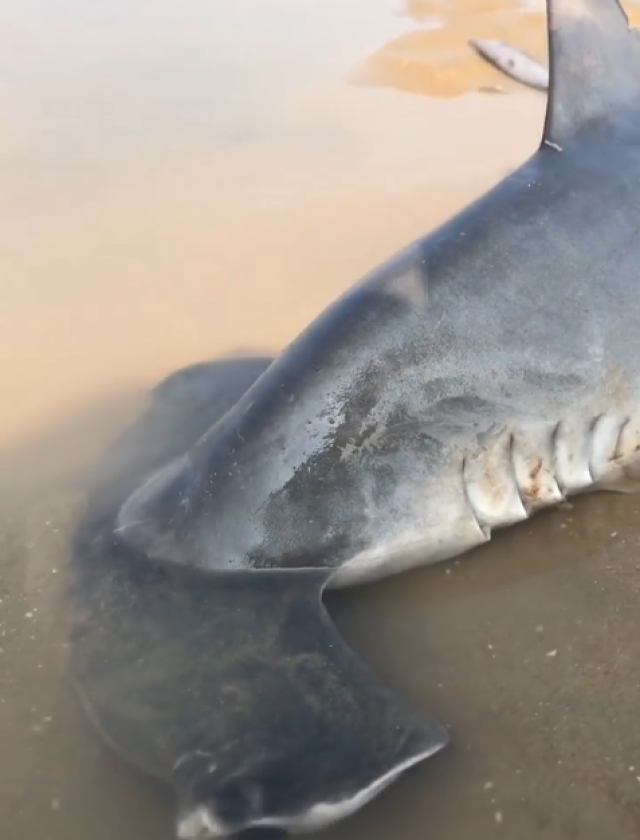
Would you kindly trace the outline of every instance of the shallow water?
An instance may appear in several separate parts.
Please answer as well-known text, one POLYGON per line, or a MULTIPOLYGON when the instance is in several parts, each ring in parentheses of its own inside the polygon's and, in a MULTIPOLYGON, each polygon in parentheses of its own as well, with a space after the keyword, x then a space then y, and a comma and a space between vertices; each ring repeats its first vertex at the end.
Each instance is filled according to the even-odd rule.
MULTIPOLYGON (((0 820, 3 840, 170 840, 173 802, 104 749, 80 713, 66 683, 66 624, 59 593, 70 531, 83 502, 80 487, 104 446, 145 404, 144 390, 177 367, 240 350, 276 352, 328 302, 366 271, 486 189, 533 152, 541 131, 545 99, 502 78, 465 47, 467 37, 500 37, 544 59, 544 29, 539 7, 527 12, 503 0, 413 0, 407 6, 372 0, 119 0, 25 0, 0 4, 0 88, 5 118, 0 144, 1 389, 4 396, 0 422, 0 820), (505 96, 477 92, 497 84, 505 96)), ((640 832, 640 737, 637 721, 640 663, 635 617, 640 587, 637 521, 640 502, 632 497, 597 496, 508 532, 461 560, 329 599, 331 609, 348 639, 387 681, 452 727, 451 749, 412 772, 360 814, 321 836, 377 840, 399 831, 407 840, 516 837, 520 840, 635 838, 640 832)))

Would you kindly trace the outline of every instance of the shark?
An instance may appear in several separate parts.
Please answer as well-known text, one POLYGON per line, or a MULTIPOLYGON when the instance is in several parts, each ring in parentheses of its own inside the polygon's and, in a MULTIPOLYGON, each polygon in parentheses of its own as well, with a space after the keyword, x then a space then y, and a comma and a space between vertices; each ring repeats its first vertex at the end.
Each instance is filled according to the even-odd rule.
POLYGON ((76 684, 93 719, 122 752, 170 781, 180 794, 179 838, 222 837, 249 829, 306 833, 355 812, 408 769, 446 746, 449 733, 430 717, 403 710, 339 639, 321 603, 325 590, 359 585, 464 554, 491 539, 493 531, 515 525, 578 494, 596 491, 636 492, 640 486, 640 41, 617 0, 547 0, 550 87, 541 144, 526 162, 482 197, 362 279, 325 310, 214 419, 176 447, 159 448, 127 489, 111 492, 107 513, 86 523, 74 560, 86 615, 76 642, 76 684), (151 648, 166 651, 158 660, 148 656, 151 648), (115 676, 102 679, 105 661, 115 676))
POLYGON ((397 254, 334 302, 262 373, 236 404, 183 454, 151 474, 122 505, 116 521, 120 537, 150 557, 209 569, 332 568, 330 587, 351 586, 456 556, 490 540, 493 531, 522 521, 577 494, 597 490, 636 491, 640 473, 640 41, 617 0, 548 0, 550 87, 542 141, 528 161, 454 218, 397 254))

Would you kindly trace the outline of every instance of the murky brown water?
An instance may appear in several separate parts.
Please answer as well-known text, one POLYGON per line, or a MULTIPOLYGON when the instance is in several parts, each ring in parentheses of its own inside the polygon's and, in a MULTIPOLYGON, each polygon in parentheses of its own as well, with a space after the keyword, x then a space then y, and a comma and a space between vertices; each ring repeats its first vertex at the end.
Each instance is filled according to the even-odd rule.
MULTIPOLYGON (((81 481, 109 439, 145 404, 141 391, 178 366, 241 349, 276 351, 345 286, 492 184, 533 151, 541 131, 544 97, 518 88, 485 66, 465 46, 467 37, 501 37, 544 58, 544 29, 539 7, 526 13, 506 0, 412 0, 405 8, 377 0, 95 0, 17 0, 0 5, 0 97, 4 108, 0 141, 0 337, 0 502, 0 820, 2 840, 169 840, 173 803, 104 750, 80 713, 65 681, 66 635, 58 595, 70 529, 82 504, 81 481), (490 97, 474 91, 497 83, 510 94, 490 97)), ((517 838, 521 840, 630 840, 640 835, 640 659, 636 615, 640 593, 638 500, 600 495, 502 534, 490 545, 458 561, 331 599, 332 610, 348 638, 388 681, 453 727, 453 747, 408 776, 360 814, 322 836, 335 840, 382 839, 399 832, 407 840, 517 838)))

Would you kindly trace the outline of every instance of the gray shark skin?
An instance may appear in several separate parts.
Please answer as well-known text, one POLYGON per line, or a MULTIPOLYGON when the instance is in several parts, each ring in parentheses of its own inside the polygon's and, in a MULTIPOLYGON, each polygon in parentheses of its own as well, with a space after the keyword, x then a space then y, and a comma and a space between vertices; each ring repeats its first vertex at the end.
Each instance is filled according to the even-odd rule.
POLYGON ((372 273, 319 316, 221 420, 190 451, 161 470, 129 498, 117 517, 120 536, 149 556, 208 569, 333 568, 330 586, 348 586, 458 555, 490 539, 492 530, 513 524, 576 493, 600 489, 633 490, 640 447, 640 44, 617 0, 548 0, 550 90, 543 143, 524 165, 464 211, 372 273))
POLYGON ((150 560, 113 536, 114 518, 123 499, 144 476, 198 438, 230 406, 269 362, 261 358, 224 361, 179 372, 157 388, 149 412, 112 446, 91 489, 87 509, 77 529, 70 566, 70 593, 74 619, 70 663, 72 680, 85 711, 106 742, 128 762, 171 785, 178 799, 176 834, 179 838, 222 837, 251 829, 253 840, 272 840, 275 831, 296 832, 322 827, 359 809, 413 765, 440 751, 449 741, 448 731, 439 722, 401 702, 344 643, 320 602, 330 569, 216 572, 150 560))

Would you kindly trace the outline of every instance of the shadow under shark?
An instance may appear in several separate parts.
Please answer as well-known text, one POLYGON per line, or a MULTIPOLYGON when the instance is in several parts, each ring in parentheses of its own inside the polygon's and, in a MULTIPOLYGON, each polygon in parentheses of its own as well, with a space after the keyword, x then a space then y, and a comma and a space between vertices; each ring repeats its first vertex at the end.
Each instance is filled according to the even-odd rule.
MULTIPOLYGON (((361 792, 409 765, 434 752, 446 743, 446 733, 434 722, 399 716, 402 748, 394 753, 385 737, 397 726, 393 702, 338 641, 320 606, 322 589, 358 584, 460 554, 490 539, 492 530, 511 525, 574 494, 598 489, 635 490, 640 450, 640 198, 640 44, 617 0, 547 0, 551 86, 541 147, 522 167, 444 226, 406 249, 332 305, 266 370, 211 428, 165 459, 121 504, 115 502, 99 539, 79 546, 76 565, 85 577, 83 593, 94 638, 117 612, 135 614, 140 597, 154 601, 155 574, 200 580, 220 615, 220 632, 255 634, 252 611, 281 631, 275 648, 281 670, 291 645, 318 646, 324 657, 305 713, 323 723, 319 730, 300 721, 293 737, 280 738, 275 709, 295 703, 294 682, 280 683, 267 716, 254 716, 255 736, 277 751, 286 773, 264 762, 243 773, 252 756, 242 748, 210 778, 201 765, 189 780, 181 837, 214 836, 265 822, 296 831, 318 826, 319 803, 335 818, 346 801, 364 803, 343 789, 348 776, 361 792), (370 698, 373 705, 353 730, 327 706, 333 672, 342 696, 370 698), (338 745, 349 743, 370 757, 381 742, 383 761, 367 758, 345 777, 338 745), (267 792, 272 779, 294 777, 315 803, 292 784, 281 808, 273 805, 267 792), (132 566, 106 554, 108 545, 137 560, 132 566), (315 762, 327 759, 321 785, 315 781, 315 762), (307 605, 292 623, 285 616, 300 603, 307 605), (276 590, 265 607, 260 591, 276 590), (97 603, 111 604, 106 613, 95 610, 97 603)), ((238 719, 232 705, 222 705, 213 680, 188 718, 207 744, 206 710, 217 708, 212 766, 221 767, 215 756, 228 741, 225 726, 238 719)), ((162 708, 154 731, 133 728, 119 746, 131 754, 127 738, 163 737, 163 718, 180 720, 179 699, 190 684, 167 687, 167 703, 161 700, 160 681, 154 695, 162 708)), ((99 644, 76 675, 89 710, 97 705, 90 688, 101 665, 99 644)), ((280 677, 268 669, 240 694, 260 709, 260 686, 280 677)), ((235 675, 234 655, 219 637, 212 650, 235 675)), ((179 761, 180 724, 166 760, 179 761)), ((157 632, 167 645, 169 638, 158 606, 157 632)), ((133 664, 123 656, 117 665, 125 675, 133 664)), ((109 709, 125 702, 126 694, 109 699, 109 709)))

